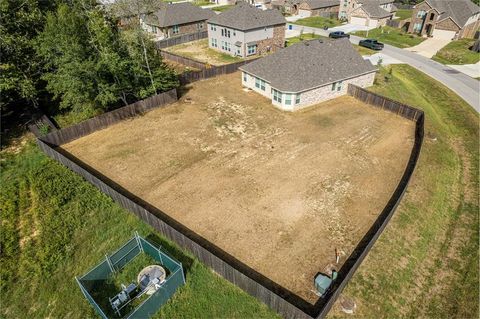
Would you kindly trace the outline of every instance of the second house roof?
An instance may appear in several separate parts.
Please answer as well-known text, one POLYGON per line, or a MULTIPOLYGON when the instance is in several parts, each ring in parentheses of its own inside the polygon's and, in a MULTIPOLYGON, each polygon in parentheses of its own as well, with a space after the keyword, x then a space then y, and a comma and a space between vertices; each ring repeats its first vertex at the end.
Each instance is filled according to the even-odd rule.
POLYGON ((215 16, 207 21, 210 23, 243 31, 287 23, 280 10, 263 10, 252 6, 243 2, 234 6, 234 7, 215 16))

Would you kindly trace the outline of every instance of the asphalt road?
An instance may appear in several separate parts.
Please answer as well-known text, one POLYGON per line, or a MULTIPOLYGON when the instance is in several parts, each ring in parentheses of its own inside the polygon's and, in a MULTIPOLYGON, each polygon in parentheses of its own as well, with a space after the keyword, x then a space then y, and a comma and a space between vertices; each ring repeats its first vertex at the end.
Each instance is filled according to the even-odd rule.
MULTIPOLYGON (((387 55, 411 66, 421 71, 442 83, 451 89, 462 98, 478 112, 480 112, 480 81, 447 66, 439 63, 415 53, 385 44, 382 54, 387 55)), ((314 32, 319 35, 328 36, 329 31, 318 28, 302 27, 304 26, 293 25, 294 30, 299 30, 303 29, 304 34, 314 32)), ((350 40, 352 43, 357 44, 363 38, 351 35, 350 40)))

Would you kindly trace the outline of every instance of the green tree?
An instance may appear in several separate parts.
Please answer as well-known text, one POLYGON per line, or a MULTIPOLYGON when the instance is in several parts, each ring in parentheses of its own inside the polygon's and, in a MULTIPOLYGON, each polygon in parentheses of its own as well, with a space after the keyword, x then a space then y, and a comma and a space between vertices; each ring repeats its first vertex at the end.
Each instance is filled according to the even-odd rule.
POLYGON ((35 44, 34 40, 38 33, 42 30, 45 19, 45 12, 54 8, 55 4, 53 1, 19 0, 2 0, 0 3, 0 13, 1 17, 0 30, 0 54, 1 58, 0 67, 0 77, 1 103, 3 112, 7 106, 14 106, 26 102, 32 106, 38 107, 38 95, 43 89, 43 84, 40 78, 43 61, 37 55, 35 51, 35 44))
POLYGON ((178 82, 174 73, 163 62, 153 46, 152 42, 142 38, 146 43, 139 43, 128 36, 119 31, 114 21, 107 17, 100 7, 88 1, 79 1, 69 5, 63 4, 59 6, 56 12, 48 14, 44 30, 38 37, 38 54, 49 62, 45 63, 46 72, 43 77, 47 82, 47 88, 60 102, 60 108, 78 111, 89 111, 93 109, 107 109, 118 106, 120 101, 126 104, 172 88, 178 86, 178 82))

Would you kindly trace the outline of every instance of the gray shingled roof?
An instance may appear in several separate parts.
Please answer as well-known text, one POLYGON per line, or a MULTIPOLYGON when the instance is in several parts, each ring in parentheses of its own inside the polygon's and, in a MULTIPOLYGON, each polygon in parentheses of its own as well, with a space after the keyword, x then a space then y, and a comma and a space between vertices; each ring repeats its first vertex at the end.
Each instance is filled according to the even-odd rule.
POLYGON ((364 10, 369 17, 376 18, 383 18, 388 17, 392 15, 392 13, 387 11, 379 6, 379 5, 372 3, 368 3, 364 4, 356 10, 359 10, 360 8, 364 10))
POLYGON ((232 8, 217 15, 207 21, 210 23, 243 31, 287 23, 280 11, 275 9, 271 10, 263 10, 252 6, 244 2, 236 5, 232 8))
POLYGON ((307 3, 310 9, 314 10, 317 9, 326 8, 334 6, 339 6, 340 4, 340 0, 305 0, 300 3, 307 3))
POLYGON ((311 40, 298 43, 267 56, 259 59, 239 68, 270 83, 273 88, 285 92, 301 92, 341 80, 343 80, 376 71, 376 68, 368 61, 363 59, 350 43, 348 39, 341 39, 337 40, 311 40))
POLYGON ((167 27, 177 25, 185 24, 194 22, 207 20, 212 17, 216 15, 212 10, 208 9, 204 9, 187 2, 182 3, 175 3, 167 4, 163 5, 160 9, 147 17, 147 23, 161 27, 167 27))
POLYGON ((471 0, 427 0, 426 2, 430 4, 434 8, 438 10, 441 14, 438 20, 442 20, 450 17, 461 27, 465 26, 465 24, 470 17, 476 13, 480 12, 480 7, 472 2, 471 0))

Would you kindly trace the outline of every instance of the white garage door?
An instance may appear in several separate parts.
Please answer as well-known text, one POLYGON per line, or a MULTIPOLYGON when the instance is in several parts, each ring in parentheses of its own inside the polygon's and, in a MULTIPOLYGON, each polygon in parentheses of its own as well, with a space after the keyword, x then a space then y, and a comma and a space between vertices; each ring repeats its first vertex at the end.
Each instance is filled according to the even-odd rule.
POLYGON ((298 15, 299 13, 299 16, 303 18, 305 17, 309 17, 311 16, 311 12, 310 10, 300 9, 298 15))
POLYGON ((434 38, 440 39, 449 40, 453 39, 456 33, 455 31, 451 31, 445 30, 434 29, 433 34, 432 34, 434 38))
POLYGON ((351 17, 351 19, 350 23, 354 25, 366 26, 367 25, 367 21, 366 18, 356 17, 351 17))
POLYGON ((369 22, 368 26, 371 27, 377 27, 378 23, 378 20, 374 19, 370 19, 369 22))

